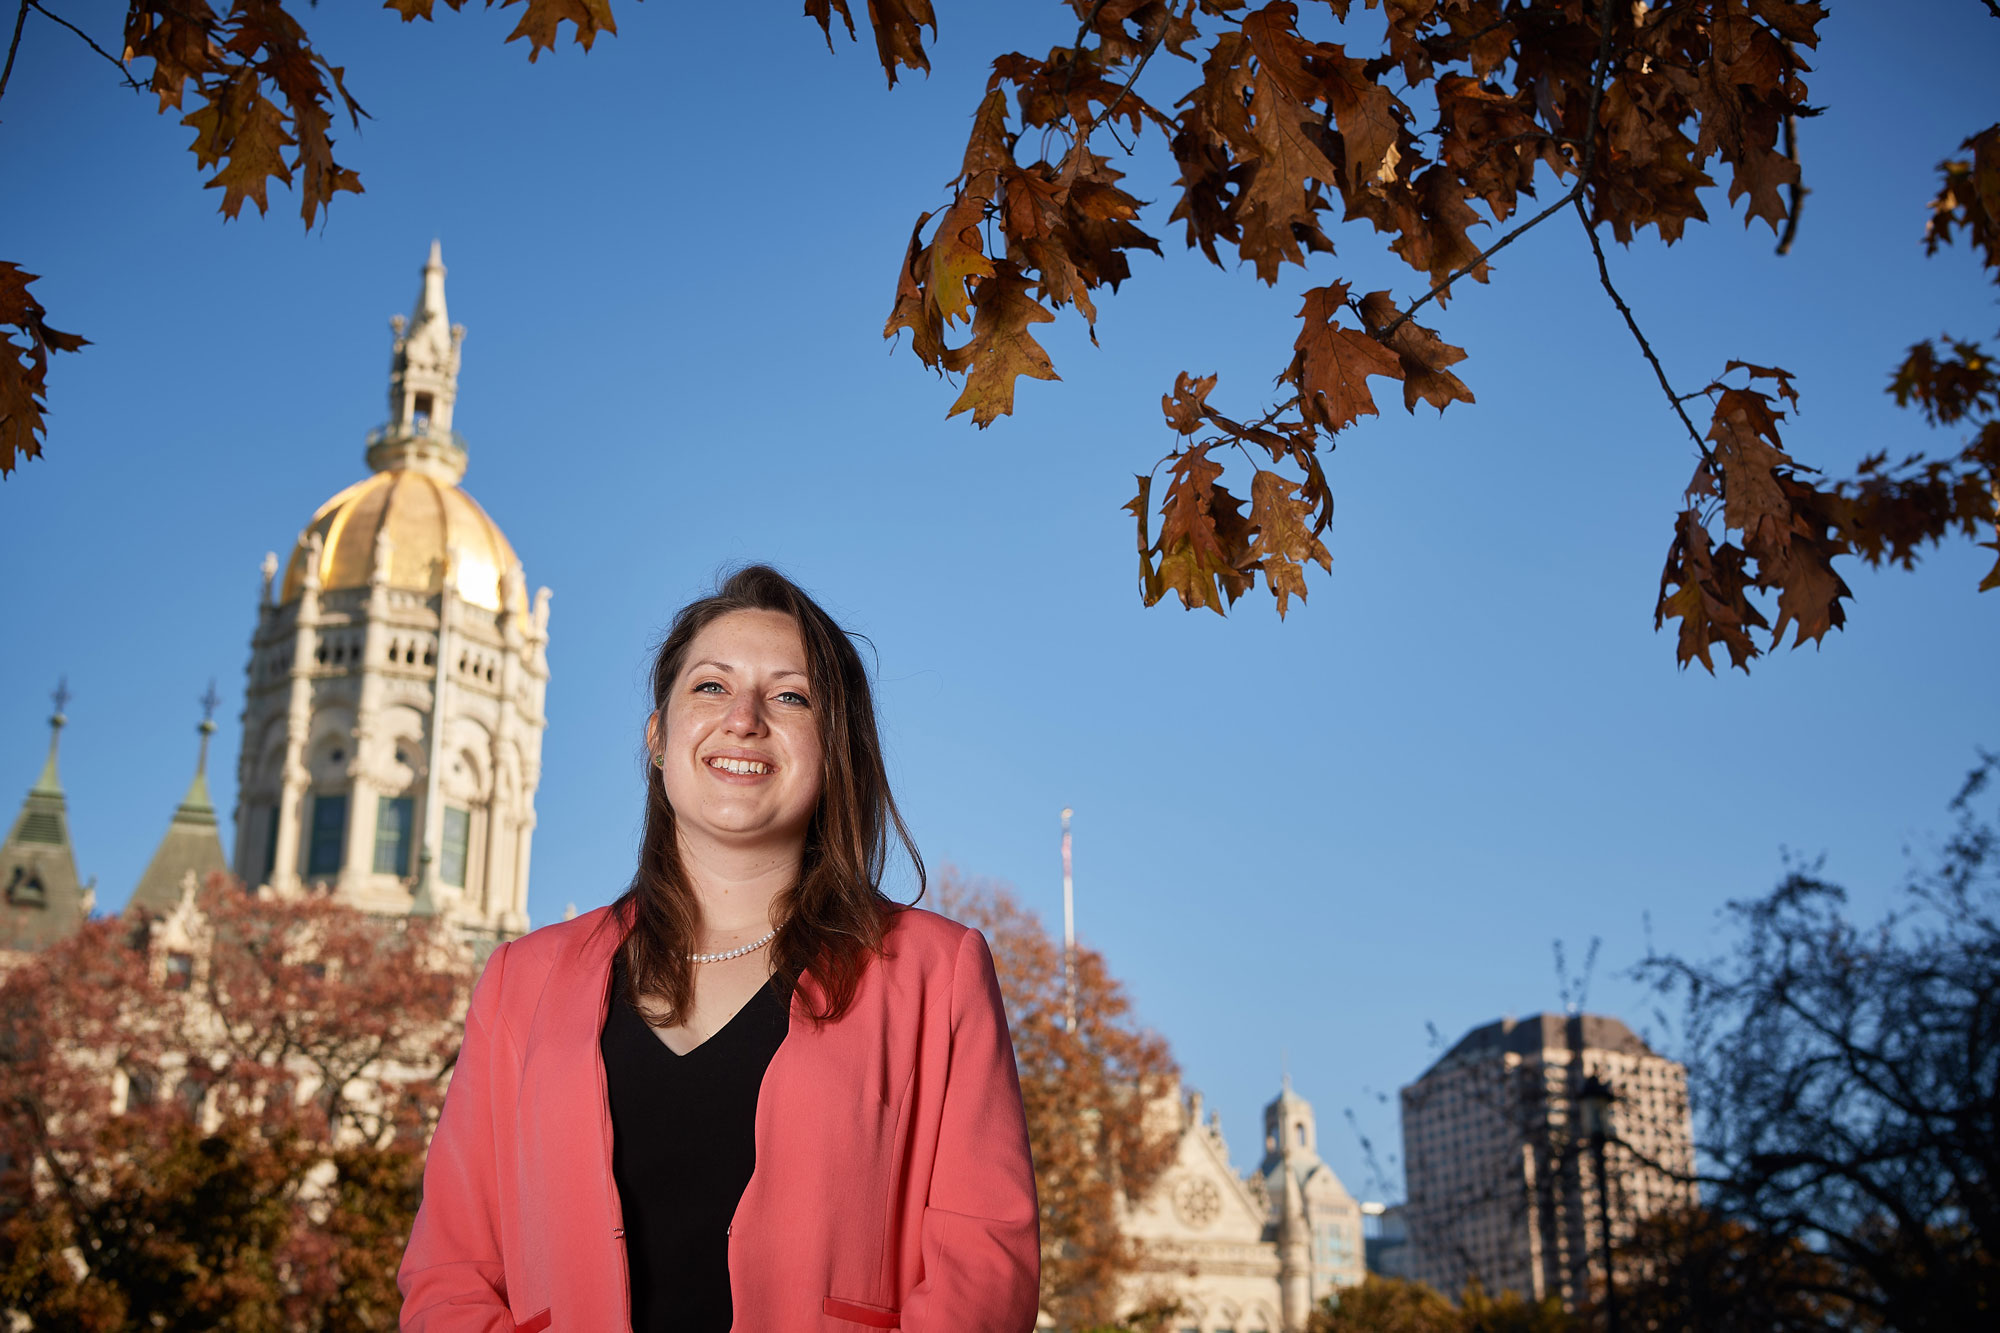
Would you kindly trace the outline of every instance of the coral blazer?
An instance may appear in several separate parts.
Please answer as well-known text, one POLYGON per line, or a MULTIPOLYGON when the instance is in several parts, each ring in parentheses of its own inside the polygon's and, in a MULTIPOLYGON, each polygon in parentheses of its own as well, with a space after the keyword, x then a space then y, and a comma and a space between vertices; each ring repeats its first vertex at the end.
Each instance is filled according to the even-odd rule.
MULTIPOLYGON (((990 953, 979 932, 919 909, 893 913, 883 956, 870 962, 848 1011, 836 1022, 814 1026, 804 1006, 810 975, 794 995, 790 1030, 765 1073, 755 1116, 756 1165, 730 1226, 729 1263, 736 1329, 748 1333, 901 1328, 906 1333, 1024 1333, 1036 1323, 1039 1272, 1038 1213, 1017 1072, 990 953)), ((607 1013, 610 967, 624 930, 602 909, 504 944, 492 954, 473 995, 464 1041, 425 1168, 423 1199, 400 1271, 403 1330, 427 1333, 630 1333, 629 1282, 599 1036, 607 1013)))

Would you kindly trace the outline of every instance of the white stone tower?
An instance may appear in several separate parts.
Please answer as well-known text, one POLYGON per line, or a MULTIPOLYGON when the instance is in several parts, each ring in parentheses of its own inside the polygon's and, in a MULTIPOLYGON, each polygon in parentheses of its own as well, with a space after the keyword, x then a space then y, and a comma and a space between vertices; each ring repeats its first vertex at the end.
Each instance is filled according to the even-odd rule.
POLYGON ((1310 1103, 1294 1091, 1287 1074, 1278 1097, 1265 1107, 1265 1155, 1258 1169, 1273 1209, 1272 1237, 1278 1242, 1286 1319, 1303 1329, 1305 1314, 1343 1287, 1359 1284, 1365 1276, 1361 1209, 1330 1166, 1317 1153, 1315 1117, 1310 1103))
POLYGON ((239 769, 235 869, 246 882, 284 888, 321 883, 363 911, 439 914, 471 939, 504 939, 523 933, 546 692, 549 589, 540 589, 530 607, 520 563, 500 529, 458 484, 467 468, 465 440, 451 429, 464 328, 448 323, 440 249, 433 242, 414 316, 395 316, 388 423, 369 434, 365 458, 373 474, 325 502, 300 534, 280 583, 275 555, 267 556, 250 664, 239 769))

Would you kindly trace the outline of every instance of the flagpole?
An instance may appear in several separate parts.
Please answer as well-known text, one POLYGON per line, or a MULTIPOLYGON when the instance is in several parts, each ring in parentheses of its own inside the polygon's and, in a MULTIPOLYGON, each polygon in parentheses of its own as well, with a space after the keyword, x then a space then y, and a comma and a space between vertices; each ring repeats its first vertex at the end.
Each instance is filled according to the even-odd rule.
POLYGON ((1070 825, 1073 810, 1065 807, 1061 815, 1061 847, 1063 882, 1064 928, 1064 970, 1067 1031, 1074 1032, 1077 1026, 1077 1001, 1074 959, 1075 947, 1075 928, 1070 825))

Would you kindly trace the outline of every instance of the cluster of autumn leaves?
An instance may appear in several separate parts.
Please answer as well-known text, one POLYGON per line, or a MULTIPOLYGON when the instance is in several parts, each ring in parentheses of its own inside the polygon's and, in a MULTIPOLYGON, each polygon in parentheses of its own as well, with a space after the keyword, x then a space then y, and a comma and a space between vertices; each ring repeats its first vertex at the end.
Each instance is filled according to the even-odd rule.
MULTIPOLYGON (((1904 564, 1951 532, 1992 536, 2000 477, 2000 429, 1991 422, 1998 379, 1976 344, 1917 345, 1892 390, 1943 426, 1979 416, 1983 427, 1954 460, 1868 458, 1851 481, 1824 485, 1783 449, 1777 400, 1797 403, 1791 375, 1731 361, 1751 379, 1677 395, 1605 268, 1599 229, 1626 243, 1649 226, 1668 244, 1708 216, 1698 192, 1726 172, 1729 199, 1781 232, 1793 228, 1803 193, 1795 150, 1796 121, 1810 114, 1800 48, 1815 47, 1825 8, 1813 0, 1724 0, 1659 6, 1579 0, 1532 5, 1516 0, 1414 0, 1384 6, 1381 48, 1366 57, 1306 33, 1292 0, 1071 0, 1081 23, 1075 42, 1038 59, 1015 51, 996 58, 949 207, 918 218, 885 333, 906 331, 925 365, 966 376, 956 404, 982 426, 1011 410, 1016 379, 1057 377, 1031 329, 1070 305, 1094 325, 1093 289, 1130 277, 1129 252, 1160 249, 1092 138, 1157 130, 1179 172, 1170 219, 1218 267, 1230 251, 1265 283, 1331 249, 1333 223, 1368 223, 1423 287, 1405 306, 1386 290, 1356 298, 1341 280, 1305 291, 1293 356, 1276 378, 1282 400, 1260 416, 1226 416, 1209 402, 1217 379, 1183 372, 1161 404, 1178 443, 1136 486, 1142 596, 1223 611, 1262 577, 1282 617, 1311 563, 1327 569, 1331 494, 1321 460, 1340 432, 1378 411, 1369 379, 1401 380, 1406 409, 1474 401, 1453 368, 1466 354, 1411 317, 1462 279, 1489 280, 1488 257, 1527 229, 1569 211, 1702 460, 1672 538, 1655 619, 1678 620, 1677 657, 1713 668, 1717 645, 1741 668, 1793 628, 1800 644, 1842 624, 1849 590, 1832 563, 1840 555, 1904 564), (1168 115, 1134 87, 1159 50, 1199 69, 1168 115), (1543 167, 1563 193, 1512 228, 1543 167), (1698 433, 1681 404, 1705 395, 1713 405, 1709 431, 1698 433), (1250 471, 1247 503, 1220 480, 1239 459, 1250 471), (1424 98, 1436 115, 1432 130, 1415 129, 1424 98), (1772 594, 1775 624, 1752 597, 1772 594), (971 337, 952 346, 953 326, 968 323, 971 337), (1022 165, 1023 143, 1043 154, 1022 165)), ((1991 262, 2000 195, 1999 125, 1966 141, 1967 160, 1945 163, 1927 246, 1963 227, 1991 262)), ((919 22, 929 13, 876 20, 884 67, 922 66, 919 22)), ((1356 5, 1324 0, 1342 25, 1356 5)))
MULTIPOLYGON (((1611 280, 1599 233, 1627 243, 1650 226, 1666 244, 1708 216, 1699 191, 1726 178, 1728 198, 1790 237, 1804 193, 1796 155, 1797 122, 1810 116, 1801 50, 1815 48, 1826 8, 1817 0, 1537 0, 1272 0, 1067 0, 1079 23, 1070 45, 997 56, 947 205, 916 220, 884 335, 903 335, 924 366, 964 377, 952 409, 983 427, 1012 411, 1017 380, 1059 378, 1034 329, 1071 307, 1095 330, 1098 293, 1130 279, 1133 251, 1162 252, 1102 141, 1133 151, 1156 139, 1178 171, 1169 218, 1211 263, 1243 265, 1265 284, 1331 250, 1337 224, 1366 224, 1417 279, 1406 298, 1332 280, 1304 291, 1292 358, 1278 371, 1274 405, 1226 413, 1211 402, 1216 377, 1183 372, 1161 402, 1176 443, 1136 484, 1141 595, 1223 611, 1261 578, 1280 615, 1307 590, 1306 566, 1328 567, 1332 494, 1323 465, 1339 434, 1379 411, 1369 380, 1401 381, 1405 409, 1474 401, 1455 369, 1466 355, 1413 317, 1429 303, 1444 307, 1459 280, 1490 281, 1489 258, 1531 226, 1574 223, 1701 460, 1671 540, 1655 621, 1677 620, 1677 657, 1713 668, 1718 645, 1741 667, 1796 627, 1795 643, 1818 639, 1845 619, 1837 557, 1910 565, 1921 548, 1954 533, 1992 538, 2000 485, 1999 377, 1976 342, 1919 343, 1895 374, 1892 393, 1937 425, 1975 428, 1953 458, 1872 456, 1847 480, 1828 483, 1785 451, 1778 428, 1795 396, 1789 374, 1773 370, 1679 394, 1611 280), (1137 85, 1160 57, 1187 76, 1148 96, 1137 85), (1712 420, 1701 432, 1684 403, 1707 396, 1712 420), (1341 40, 1364 29, 1381 33, 1366 53, 1341 40), (1247 470, 1247 496, 1223 482, 1247 470)), ((280 0, 130 0, 124 61, 151 62, 145 85, 195 129, 193 152, 230 217, 276 182, 295 187, 305 223, 359 179, 332 157, 332 117, 365 114, 280 0)), ((20 268, 0 263, 0 324, 20 331, 0 361, 0 475, 42 449, 46 354, 84 341, 49 328, 20 268)), ((1932 251, 1961 231, 2000 279, 2000 124, 1967 138, 1963 158, 1946 161, 1925 244, 1932 251)), ((531 60, 554 45, 565 20, 581 47, 616 29, 610 0, 481 0, 521 11, 509 40, 526 39, 531 60)), ((929 70, 924 35, 938 32, 932 0, 869 0, 865 13, 885 75, 929 70)), ((831 46, 836 19, 856 36, 850 0, 805 0, 831 46)), ((386 0, 405 21, 432 18, 437 0, 386 0)))

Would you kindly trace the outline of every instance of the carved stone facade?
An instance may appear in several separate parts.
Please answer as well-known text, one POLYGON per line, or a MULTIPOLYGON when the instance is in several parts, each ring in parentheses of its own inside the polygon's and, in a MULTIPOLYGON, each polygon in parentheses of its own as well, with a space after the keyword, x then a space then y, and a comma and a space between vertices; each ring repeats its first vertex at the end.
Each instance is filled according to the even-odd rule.
POLYGON ((1175 1158, 1148 1195, 1125 1215, 1124 1230, 1142 1249, 1141 1269, 1127 1281, 1125 1308, 1135 1311, 1179 1305, 1163 1327, 1175 1333, 1301 1333, 1312 1308, 1343 1286, 1358 1284, 1364 1277, 1360 1208, 1318 1155, 1312 1106, 1290 1089, 1289 1081, 1266 1110, 1265 1158, 1254 1173, 1237 1176, 1216 1114, 1205 1113, 1199 1092, 1165 1101, 1156 1110, 1179 1133, 1175 1158))
POLYGON ((280 582, 276 555, 267 556, 249 663, 236 815, 235 871, 246 883, 284 890, 322 883, 365 912, 440 914, 470 939, 507 939, 527 930, 527 885, 546 696, 549 590, 528 601, 522 569, 503 533, 458 484, 466 469, 466 443, 451 427, 464 328, 447 321, 441 255, 434 242, 414 317, 395 317, 389 422, 369 435, 366 458, 374 473, 322 504, 297 541, 280 582))

